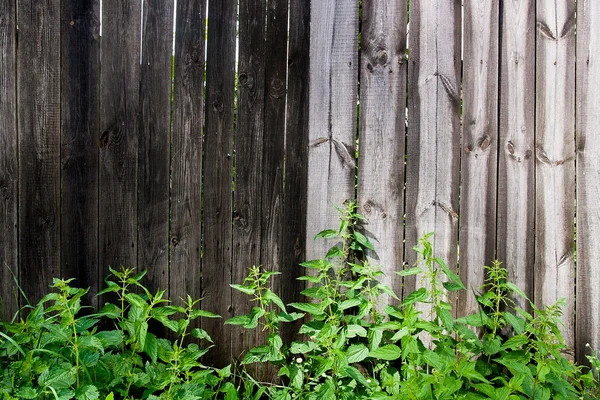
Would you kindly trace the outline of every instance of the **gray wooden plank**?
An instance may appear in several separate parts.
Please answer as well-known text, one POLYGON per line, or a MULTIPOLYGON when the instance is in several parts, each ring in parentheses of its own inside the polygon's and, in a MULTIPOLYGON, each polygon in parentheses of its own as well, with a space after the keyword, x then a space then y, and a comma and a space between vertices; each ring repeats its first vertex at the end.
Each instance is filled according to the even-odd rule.
POLYGON ((461 162, 461 211, 459 239, 460 251, 459 271, 461 279, 468 290, 459 292, 457 308, 458 315, 466 315, 478 312, 478 304, 472 294, 472 290, 478 291, 484 283, 485 275, 484 265, 490 265, 495 256, 496 240, 496 206, 498 131, 498 90, 499 0, 488 1, 468 0, 464 6, 464 17, 463 102, 463 111, 461 162))
POLYGON ((577 303, 576 326, 576 361, 585 362, 585 355, 591 351, 585 347, 588 342, 594 349, 600 349, 600 293, 597 286, 600 281, 600 269, 597 264, 600 257, 600 217, 600 157, 600 137, 597 133, 597 129, 600 124, 600 113, 598 113, 600 78, 600 2, 589 0, 577 2, 577 62, 576 66, 577 94, 576 102, 577 108, 577 164, 577 284, 576 289, 577 303))
POLYGON ((307 229, 306 258, 311 259, 322 258, 333 243, 323 240, 313 241, 314 235, 324 229, 339 227, 338 212, 334 207, 354 198, 356 121, 357 106, 358 28, 358 2, 350 0, 333 0, 321 2, 313 2, 311 6, 309 112, 308 187, 307 202, 310 206, 307 210, 307 229))
MULTIPOLYGON (((404 183, 406 80, 407 67, 406 58, 406 27, 407 7, 405 2, 370 1, 363 4, 360 80, 360 113, 358 195, 359 210, 368 220, 364 227, 366 236, 370 238, 377 252, 368 254, 369 261, 374 265, 381 266, 386 275, 380 281, 390 287, 400 295, 402 291, 402 279, 394 272, 402 269, 403 259, 403 251, 404 183)), ((387 299, 383 304, 388 304, 391 299, 387 299)))
MULTIPOLYGON (((263 155, 266 139, 264 122, 265 110, 265 34, 266 4, 264 0, 239 0, 239 51, 237 117, 235 140, 235 180, 233 226, 233 258, 232 281, 240 284, 248 273, 248 267, 261 264, 262 198, 262 189, 268 171, 263 171, 263 155)), ((242 360, 244 351, 261 343, 261 332, 251 332, 241 327, 232 326, 232 349, 234 358, 242 360)), ((247 314, 254 305, 248 301, 248 295, 233 290, 232 301, 235 315, 247 314)))
MULTIPOLYGON (((435 256, 444 260, 453 269, 457 261, 460 136, 460 33, 461 1, 452 0, 432 2, 418 0, 410 3, 410 13, 408 100, 408 120, 406 198, 406 249, 412 248, 424 234, 435 232, 432 242, 435 256)), ((413 279, 405 279, 405 293, 409 293, 420 283, 413 279)), ((409 250, 405 256, 411 265, 416 261, 416 252, 409 250)))
POLYGON ((137 173, 139 106, 141 0, 135 0, 124 3, 116 0, 103 0, 100 90, 100 128, 99 144, 100 148, 99 187, 99 270, 102 277, 108 275, 108 265, 118 269, 121 265, 128 267, 137 267, 137 185, 137 173))
MULTIPOLYGON (((523 290, 531 299, 532 293, 534 254, 534 205, 535 199, 534 166, 535 88, 535 0, 526 1, 503 3, 501 32, 502 40, 500 57, 501 61, 500 80, 499 168, 498 179, 497 238, 497 256, 509 270, 509 279, 523 290)), ((516 299, 518 307, 527 308, 528 302, 516 299)))
MULTIPOLYGON (((285 279, 281 279, 280 293, 285 304, 300 301, 300 293, 304 288, 303 282, 294 279, 306 272, 298 264, 305 260, 307 193, 308 133, 308 122, 310 34, 310 0, 291 0, 289 7, 289 30, 286 120, 284 199, 283 224, 286 228, 283 233, 282 255, 282 274, 285 279)), ((296 331, 293 326, 283 325, 281 335, 288 343, 293 339, 296 331)))
POLYGON ((138 245, 137 265, 141 269, 148 269, 145 284, 152 292, 169 289, 169 270, 168 259, 169 237, 170 145, 171 93, 173 37, 173 2, 160 0, 145 0, 143 8, 140 98, 140 116, 138 142, 138 245))
POLYGON ((536 173, 535 255, 534 300, 537 306, 553 304, 562 297, 567 301, 563 311, 561 331, 566 345, 573 351, 574 340, 575 283, 574 248, 575 145, 575 4, 569 0, 551 2, 537 1, 536 14, 537 37, 536 44, 536 129, 535 145, 536 173))
POLYGON ((12 283, 13 278, 8 266, 18 275, 18 207, 18 154, 16 82, 16 0, 0 1, 0 116, 0 174, 0 283, 0 321, 9 320, 18 308, 19 303, 16 288, 12 283))
POLYGON ((97 135, 99 127, 100 22, 100 0, 80 1, 67 0, 62 2, 61 19, 61 170, 61 255, 62 277, 77 278, 75 285, 90 289, 86 301, 93 306, 97 306, 97 294, 100 285, 98 270, 98 169, 99 152, 97 135))
MULTIPOLYGON (((170 287, 171 298, 176 301, 188 294, 196 300, 202 297, 201 272, 201 231, 202 225, 201 214, 202 192, 202 141, 204 114, 205 28, 206 2, 202 0, 178 0, 177 5, 176 35, 175 42, 172 147, 171 168, 172 172, 171 185, 171 264, 170 287)), ((194 327, 200 327, 199 321, 194 321, 194 327)))
POLYGON ((47 291, 52 278, 60 276, 60 68, 60 0, 49 0, 42 3, 24 0, 17 3, 19 38, 17 52, 17 94, 19 106, 17 111, 19 144, 19 222, 20 284, 32 303, 37 302, 47 291))
MULTIPOLYGON (((204 219, 204 246, 202 283, 203 287, 203 308, 219 314, 225 319, 234 315, 231 301, 232 265, 232 172, 234 113, 234 94, 237 2, 210 2, 208 12, 207 73, 206 89, 207 93, 206 124, 204 159, 204 201, 203 205, 204 219)), ((217 345, 207 356, 206 364, 225 365, 231 358, 231 330, 229 325, 225 326, 221 320, 208 320, 203 322, 203 328, 214 338, 217 345)))

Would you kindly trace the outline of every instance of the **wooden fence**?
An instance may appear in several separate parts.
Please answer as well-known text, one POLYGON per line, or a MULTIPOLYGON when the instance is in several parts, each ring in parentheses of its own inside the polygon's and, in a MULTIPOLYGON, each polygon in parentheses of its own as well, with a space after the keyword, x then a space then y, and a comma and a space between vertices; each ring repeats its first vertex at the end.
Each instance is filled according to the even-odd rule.
MULTIPOLYGON (((396 0, 329 0, 238 0, 176 0, 126 0, 3 0, 0 5, 0 262, 0 291, 4 315, 10 315, 19 307, 12 272, 32 301, 39 299, 54 276, 77 277, 79 286, 90 287, 92 305, 111 264, 147 268, 149 288, 167 288, 172 299, 187 294, 203 298, 202 307, 228 317, 247 311, 247 300, 228 286, 241 281, 253 263, 282 272, 274 284, 287 303, 297 299, 301 261, 322 256, 328 244, 311 240, 317 231, 338 225, 334 206, 354 197, 368 220, 364 230, 379 250, 371 256, 386 269, 386 282, 405 294, 416 286, 415 280, 402 280, 392 272, 417 259, 410 249, 424 233, 433 232, 435 253, 457 268, 468 287, 478 288, 484 280, 483 265, 498 257, 509 269, 511 279, 539 304, 567 298, 563 330, 566 342, 582 361, 587 342, 600 349, 600 258, 600 82, 600 1, 571 1, 425 0, 396 0)), ((202 322, 219 344, 211 357, 221 362, 256 339, 218 321, 202 322)), ((456 299, 457 313, 474 312, 476 305, 468 295, 456 299)))

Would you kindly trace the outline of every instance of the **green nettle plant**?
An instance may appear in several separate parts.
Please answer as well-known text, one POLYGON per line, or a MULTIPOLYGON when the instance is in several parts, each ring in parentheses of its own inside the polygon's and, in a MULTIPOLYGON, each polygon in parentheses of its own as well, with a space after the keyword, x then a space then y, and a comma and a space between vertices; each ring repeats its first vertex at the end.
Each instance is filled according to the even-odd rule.
POLYGON ((271 288, 271 277, 276 274, 254 265, 244 281, 231 287, 249 296, 253 306, 248 314, 233 317, 224 323, 268 332, 265 343, 248 351, 240 364, 218 369, 202 364, 201 358, 213 344, 205 330, 190 327, 193 319, 219 317, 196 307, 200 301, 186 297, 183 306, 170 305, 162 290, 153 295, 140 283, 145 273, 135 274, 131 269, 112 270, 103 294, 110 293, 115 304, 108 303, 97 313, 81 315, 81 300, 87 291, 70 286, 71 280, 54 280, 53 290, 34 307, 29 306, 0 329, 0 399, 307 399, 595 399, 600 397, 597 372, 600 366, 597 353, 587 356, 592 368, 578 366, 563 356, 565 346, 559 330, 562 302, 541 309, 526 299, 524 293, 507 279, 507 270, 497 261, 487 268, 488 279, 476 298, 480 305, 479 313, 456 319, 446 295, 466 288, 441 259, 434 257, 428 234, 414 250, 419 254, 417 265, 397 272, 401 276, 420 275, 425 285, 400 300, 390 288, 379 282, 384 273, 364 256, 375 249, 369 239, 359 231, 364 220, 352 202, 340 209, 341 223, 337 230, 324 230, 316 236, 334 243, 324 258, 302 263, 309 273, 299 279, 306 282, 305 301, 286 305, 271 288), (256 364, 271 364, 278 373, 279 383, 258 382, 245 367, 256 364), (280 325, 302 320, 295 342, 285 344, 279 334, 280 325), (164 326, 175 339, 159 338, 149 326, 164 326), (512 299, 525 298, 531 310, 518 309, 512 299), (382 299, 391 299, 394 304, 382 305, 382 299))

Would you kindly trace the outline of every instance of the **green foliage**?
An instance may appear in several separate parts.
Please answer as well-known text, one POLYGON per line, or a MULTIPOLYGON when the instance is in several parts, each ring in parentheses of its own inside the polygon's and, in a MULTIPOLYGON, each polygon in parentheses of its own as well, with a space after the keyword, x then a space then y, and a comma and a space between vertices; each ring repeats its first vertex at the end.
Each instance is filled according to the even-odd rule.
POLYGON ((253 306, 248 314, 235 316, 224 323, 267 332, 265 343, 248 351, 240 364, 218 369, 203 365, 200 358, 213 346, 209 333, 191 326, 194 319, 219 317, 197 307, 200 301, 187 297, 181 306, 170 305, 163 290, 152 294, 140 283, 146 272, 135 274, 131 269, 113 270, 102 293, 111 297, 97 313, 82 313, 81 299, 87 292, 71 286, 71 280, 54 280, 53 290, 35 306, 29 306, 0 331, 0 399, 286 399, 516 399, 597 399, 600 395, 597 371, 600 365, 597 352, 587 356, 592 369, 576 365, 563 355, 566 349, 559 328, 563 301, 541 309, 528 300, 520 289, 507 280, 507 271, 498 261, 486 268, 488 277, 481 293, 475 295, 481 309, 476 314, 455 318, 447 293, 466 289, 456 274, 440 259, 434 256, 429 234, 419 241, 417 265, 397 272, 401 276, 420 275, 424 286, 400 299, 380 281, 384 273, 364 256, 375 249, 369 238, 360 232, 363 219, 352 202, 340 209, 340 228, 322 231, 316 236, 334 243, 324 258, 302 263, 309 273, 299 278, 308 284, 302 293, 307 301, 285 305, 271 287, 271 277, 276 274, 254 265, 244 281, 231 287, 249 296, 253 306), (280 384, 257 382, 245 368, 255 363, 271 364, 278 373, 280 384), (281 325, 302 320, 297 337, 292 343, 284 343, 279 333, 281 325), (530 310, 516 308, 514 298, 524 298, 530 310), (158 337, 153 326, 170 332, 172 339, 158 337), (382 299, 391 299, 394 304, 382 304, 382 299))

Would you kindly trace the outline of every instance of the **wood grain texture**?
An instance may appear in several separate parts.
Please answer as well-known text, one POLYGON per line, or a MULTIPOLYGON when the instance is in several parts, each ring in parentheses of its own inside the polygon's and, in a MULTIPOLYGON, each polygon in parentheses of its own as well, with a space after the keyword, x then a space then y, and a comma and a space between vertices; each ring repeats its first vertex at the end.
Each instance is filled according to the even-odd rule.
POLYGON ((358 2, 350 0, 333 0, 311 3, 309 123, 308 174, 307 212, 306 216, 307 226, 306 258, 311 259, 322 258, 333 243, 320 239, 318 241, 312 240, 316 234, 324 229, 339 227, 339 216, 335 206, 340 206, 347 200, 354 200, 355 154, 357 100, 358 34, 358 2))
MULTIPOLYGON (((505 2, 502 11, 501 37, 502 35, 500 82, 500 118, 497 229, 497 257, 509 269, 509 279, 523 290, 531 299, 533 292, 534 236, 535 194, 534 171, 535 87, 535 2, 530 0, 515 2, 505 2)), ((528 308, 528 303, 522 299, 515 299, 517 307, 528 308)))
POLYGON ((19 219, 20 285, 33 304, 46 294, 52 278, 61 275, 60 260, 60 76, 60 0, 38 2, 23 0, 18 2, 18 16, 19 42, 17 50, 17 76, 19 156, 19 219))
POLYGON ((77 278, 76 283, 79 287, 90 288, 85 302, 97 307, 97 293, 103 279, 98 274, 98 171, 99 152, 97 135, 99 127, 100 22, 100 0, 80 1, 67 0, 62 2, 61 19, 61 205, 61 258, 62 276, 66 278, 77 278))
MULTIPOLYGON (((202 155, 202 143, 204 112, 204 82, 205 28, 206 2, 202 0, 178 0, 177 5, 176 35, 175 44, 172 146, 171 168, 172 172, 171 185, 171 258, 170 291, 173 298, 189 294, 195 299, 202 298, 201 271, 201 251, 202 155)), ((197 325, 201 321, 194 321, 197 325)))
MULTIPOLYGON (((249 267, 261 264, 262 198, 262 187, 265 181, 269 179, 268 172, 263 170, 264 149, 266 140, 264 123, 265 93, 265 34, 266 4, 264 0, 241 0, 239 4, 239 55, 237 116, 235 147, 235 180, 233 226, 233 260, 232 279, 234 283, 241 284, 247 275, 249 267)), ((244 351, 260 344, 261 332, 249 332, 242 327, 232 326, 232 349, 234 358, 242 360, 244 351)), ((248 302, 248 296, 237 291, 232 291, 232 301, 235 315, 247 314, 254 305, 248 302)))
POLYGON ((144 0, 143 10, 141 71, 139 140, 138 155, 138 253, 137 265, 141 269, 148 269, 145 284, 152 292, 169 289, 169 267, 168 263, 169 231, 170 152, 171 84, 173 40, 173 2, 160 0, 144 0))
POLYGON ((121 265, 128 267, 137 267, 138 232, 137 197, 137 168, 140 102, 140 48, 141 0, 135 0, 124 2, 113 0, 103 0, 103 15, 101 48, 100 119, 99 217, 99 270, 102 277, 108 276, 108 265, 118 269, 121 265))
MULTIPOLYGON (((452 268, 456 267, 457 257, 458 223, 458 200, 460 160, 460 24, 461 3, 456 0, 448 0, 433 2, 419 0, 410 3, 409 75, 407 163, 406 210, 406 249, 411 249, 425 233, 435 232, 432 242, 435 256, 441 258, 452 268)), ((405 279, 405 293, 410 293, 418 283, 413 279, 405 279)), ((408 250, 405 258, 412 264, 416 261, 416 252, 408 250)))
POLYGON ((472 294, 472 290, 479 291, 484 282, 485 276, 484 265, 490 265, 495 256, 496 240, 496 206, 498 131, 498 100, 499 0, 488 1, 468 0, 464 6, 463 107, 461 175, 460 231, 459 236, 460 254, 459 267, 460 277, 468 290, 459 292, 457 313, 462 316, 478 312, 478 305, 472 294))
POLYGON ((11 268, 15 274, 18 274, 18 182, 19 177, 18 162, 18 153, 16 83, 16 0, 0 1, 0 116, 0 174, 0 283, 0 321, 9 320, 18 308, 19 303, 16 287, 13 283, 13 277, 7 266, 11 268))
MULTIPOLYGON (((402 294, 402 279, 394 272, 402 269, 403 259, 403 251, 404 177, 405 132, 406 78, 407 69, 406 56, 406 2, 369 1, 363 4, 360 80, 361 85, 360 98, 360 112, 358 198, 359 211, 367 218, 364 234, 374 243, 377 252, 368 254, 368 258, 372 264, 381 266, 386 275, 380 281, 389 286, 397 293, 402 294)), ((388 298, 381 302, 387 304, 392 300, 388 298)))
MULTIPOLYGON (((299 263, 305 261, 306 230, 308 151, 308 123, 310 34, 310 0, 291 0, 289 8, 289 32, 286 122, 284 198, 282 253, 283 258, 282 274, 285 279, 281 279, 280 293, 284 304, 300 301, 300 293, 304 288, 303 282, 295 279, 305 273, 299 263)), ((296 331, 290 326, 284 325, 281 334, 287 344, 293 339, 296 331)))
POLYGON ((600 78, 600 1, 584 0, 577 3, 577 101, 577 256, 577 285, 576 289, 577 301, 576 330, 576 361, 585 362, 585 356, 590 350, 584 346, 588 343, 595 349, 600 348, 600 292, 597 287, 600 280, 600 269, 597 264, 600 257, 600 217, 600 147, 600 136, 596 133, 600 123, 600 113, 598 113, 600 78))
POLYGON ((572 352, 575 340, 574 323, 575 298, 574 257, 575 137, 575 5, 571 0, 551 2, 538 0, 536 11, 537 38, 536 43, 536 92, 535 182, 536 186, 534 303, 538 306, 555 304, 561 297, 567 301, 563 311, 561 331, 566 344, 572 352))
MULTIPOLYGON (((234 116, 234 93, 236 34, 236 20, 237 2, 210 2, 208 13, 209 27, 208 25, 206 129, 204 157, 204 214, 203 301, 202 308, 214 312, 226 319, 234 315, 231 301, 232 265, 232 168, 234 116)), ((220 320, 205 320, 202 327, 214 338, 219 338, 217 346, 207 355, 206 364, 224 366, 231 358, 231 329, 220 320)))

